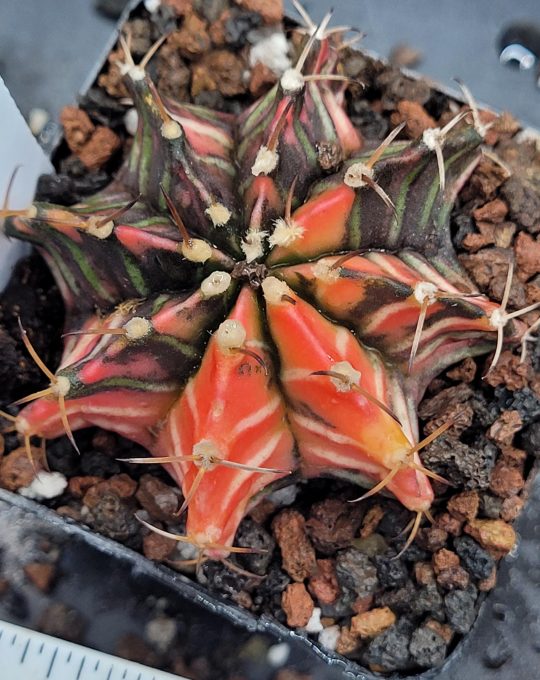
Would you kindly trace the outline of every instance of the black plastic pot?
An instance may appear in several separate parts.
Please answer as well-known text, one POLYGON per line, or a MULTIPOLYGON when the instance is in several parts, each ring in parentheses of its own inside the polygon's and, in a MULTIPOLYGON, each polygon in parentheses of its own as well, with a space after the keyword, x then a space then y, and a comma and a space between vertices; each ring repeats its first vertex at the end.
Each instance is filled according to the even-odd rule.
MULTIPOLYGON (((206 655, 223 669, 223 678, 233 674, 264 680, 272 677, 276 669, 268 663, 267 652, 271 645, 285 641, 291 649, 285 665, 310 674, 314 679, 355 678, 366 680, 376 677, 351 661, 323 650, 304 635, 292 631, 268 617, 256 617, 239 607, 212 596, 200 586, 166 567, 157 565, 119 544, 95 534, 34 502, 0 489, 0 558, 4 571, 15 585, 15 591, 0 599, 0 618, 35 628, 45 606, 51 601, 61 601, 83 613, 88 625, 82 643, 107 652, 114 652, 117 638, 127 632, 140 633, 155 611, 156 598, 167 598, 167 615, 177 619, 183 651, 188 655, 206 655), (23 566, 33 553, 39 553, 44 540, 59 550, 57 569, 60 576, 51 596, 32 589, 22 576, 23 566)), ((488 596, 470 633, 461 641, 442 667, 409 677, 444 680, 512 678, 517 680, 540 677, 540 521, 536 517, 540 504, 540 478, 531 485, 529 501, 515 526, 519 537, 517 549, 504 560, 499 570, 497 586, 488 596)), ((91 73, 88 84, 92 84, 102 67, 100 62, 91 73)), ((104 56, 114 44, 112 38, 104 56)))

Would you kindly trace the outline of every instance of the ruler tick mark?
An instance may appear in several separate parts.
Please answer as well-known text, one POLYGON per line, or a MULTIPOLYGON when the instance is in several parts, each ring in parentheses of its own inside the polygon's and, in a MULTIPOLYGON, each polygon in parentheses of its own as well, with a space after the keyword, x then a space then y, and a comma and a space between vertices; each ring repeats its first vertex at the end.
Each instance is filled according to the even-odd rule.
POLYGON ((76 680, 79 680, 85 663, 86 658, 87 657, 83 656, 80 666, 77 673, 76 680))
POLYGON ((49 678, 56 658, 58 651, 58 647, 56 647, 53 652, 49 666, 47 671, 46 678, 47 679, 49 678))
POLYGON ((44 643, 41 643, 41 644, 38 650, 38 654, 41 655, 43 651, 44 647, 44 643))
POLYGON ((72 654, 72 651, 69 651, 68 655, 66 660, 68 664, 71 660, 72 654))
POLYGON ((30 645, 30 639, 28 639, 23 649, 23 651, 20 660, 19 664, 23 664, 29 647, 30 645))
POLYGON ((100 664, 100 660, 98 659, 96 662, 94 669, 94 672, 98 670, 100 664))
POLYGON ((13 636, 12 640, 11 641, 11 646, 13 646, 17 638, 17 634, 15 633, 13 636))

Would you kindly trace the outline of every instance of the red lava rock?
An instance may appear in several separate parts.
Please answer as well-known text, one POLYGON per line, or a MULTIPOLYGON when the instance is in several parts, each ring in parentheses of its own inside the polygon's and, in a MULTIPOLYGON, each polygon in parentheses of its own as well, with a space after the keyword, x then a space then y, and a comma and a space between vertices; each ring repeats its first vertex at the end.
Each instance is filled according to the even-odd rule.
POLYGON ((427 562, 416 562, 414 565, 414 572, 415 578, 417 582, 422 585, 427 585, 435 582, 435 575, 433 567, 431 563, 427 562))
POLYGON ((514 530, 509 524, 502 520, 498 519, 494 520, 488 519, 474 519, 465 525, 464 531, 469 534, 485 548, 493 551, 500 556, 507 554, 513 547, 516 541, 516 535, 514 530))
POLYGON ((462 196, 465 201, 471 199, 478 199, 479 196, 488 199, 493 197, 497 189, 507 180, 509 176, 506 170, 499 164, 487 158, 482 158, 476 167, 469 181, 462 192, 462 196))
POLYGON ((533 377, 534 372, 529 361, 520 362, 520 356, 508 351, 503 351, 496 366, 491 369, 484 378, 485 382, 494 387, 499 385, 503 385, 511 391, 519 390, 528 386, 533 377))
POLYGON ((271 88, 275 83, 277 79, 276 75, 269 67, 264 64, 257 62, 253 67, 251 71, 249 85, 249 90, 252 95, 257 98, 261 96, 271 88))
MULTIPOLYGON (((460 254, 458 258, 461 263, 480 289, 494 300, 501 301, 506 281, 510 258, 508 252, 499 248, 486 248, 476 253, 466 254, 460 254)), ((525 306, 526 301, 524 285, 515 276, 510 295, 510 306, 520 309, 525 306)))
POLYGON ((449 568, 457 566, 460 564, 460 560, 457 554, 445 548, 438 551, 433 555, 432 562, 435 574, 438 574, 442 571, 449 568))
POLYGON ((72 496, 76 498, 81 498, 85 495, 89 488, 102 481, 104 481, 102 477, 88 475, 90 476, 75 476, 69 479, 68 484, 68 489, 72 496))
POLYGON ((98 126, 87 143, 79 150, 77 154, 82 163, 90 170, 97 169, 103 166, 120 147, 121 143, 119 136, 108 127, 98 126))
POLYGON ((289 668, 280 669, 274 677, 274 680, 312 680, 312 676, 305 674, 289 668))
POLYGON ((501 509, 501 519, 507 522, 513 522, 520 514, 524 504, 524 500, 518 496, 512 496, 514 497, 504 499, 501 509))
POLYGON ((391 115, 391 122, 394 127, 404 122, 406 123, 406 132, 409 138, 414 139, 420 138, 426 129, 438 127, 435 119, 429 115, 425 109, 419 102, 403 100, 397 103, 397 111, 391 115))
POLYGON ((480 499, 477 491, 471 490, 473 491, 465 491, 455 495, 449 500, 447 505, 449 513, 451 514, 459 520, 470 520, 475 518, 478 513, 480 499))
POLYGON ((364 511, 360 504, 353 504, 334 498, 330 498, 312 505, 306 527, 309 536, 315 547, 320 551, 326 554, 332 554, 337 550, 348 546, 356 535, 361 522, 364 511))
POLYGON ((39 463, 41 455, 40 449, 33 447, 30 449, 34 459, 34 466, 29 459, 24 446, 16 449, 0 460, 0 487, 12 491, 16 491, 21 488, 26 487, 31 483, 35 476, 36 472, 43 468, 39 463))
POLYGON ((360 596, 353 602, 352 607, 353 611, 357 614, 363 613, 371 609, 373 605, 374 599, 373 593, 364 597, 360 596))
POLYGON ((473 211, 473 217, 478 223, 483 221, 493 223, 499 223, 503 221, 508 213, 508 205, 501 199, 497 198, 487 203, 473 211))
POLYGON ((540 272, 540 240, 534 238, 525 232, 521 231, 516 237, 514 247, 517 265, 516 270, 517 275, 522 281, 526 281, 534 275, 540 272))
POLYGON ((297 628, 305 627, 309 620, 313 612, 314 606, 313 601, 306 589, 303 583, 293 583, 288 585, 282 594, 281 605, 287 617, 287 623, 290 627, 297 628))
POLYGON ((488 222, 477 222, 476 226, 479 232, 470 233, 466 234, 463 240, 462 244, 465 249, 471 252, 475 252, 489 245, 493 245, 495 242, 495 225, 488 222))
POLYGON ((384 516, 384 511, 381 506, 377 504, 371 507, 367 512, 363 520, 360 535, 361 538, 366 538, 372 535, 376 530, 380 522, 384 516))
POLYGON ((418 534, 419 543, 428 550, 433 553, 443 548, 446 544, 448 537, 447 532, 435 526, 424 529, 421 529, 418 534))
POLYGON ((156 561, 162 561, 170 557, 176 547, 176 542, 172 539, 162 536, 154 532, 152 532, 143 537, 143 554, 149 559, 156 561))
POLYGON ((353 636, 364 638, 370 638, 375 637, 394 624, 397 618, 390 608, 386 607, 379 607, 352 617, 350 630, 353 636))
POLYGON ((493 470, 491 475, 489 488, 493 493, 502 498, 507 499, 518 494, 524 486, 524 480, 521 473, 517 468, 506 465, 504 461, 498 461, 493 470))
POLYGON ((455 517, 448 513, 443 513, 436 518, 436 526, 442 529, 453 536, 459 536, 461 532, 463 521, 455 517))
POLYGON ((340 588, 336 574, 334 561, 330 559, 318 559, 317 564, 318 572, 309 578, 308 588, 312 595, 322 604, 330 604, 334 602, 340 594, 340 588))
POLYGON ((60 121, 64 129, 64 135, 67 143, 70 149, 73 153, 78 154, 91 138, 94 132, 95 128, 87 113, 78 107, 74 106, 66 106, 61 110, 60 117, 60 121))
POLYGON ((26 576, 37 588, 43 592, 48 592, 52 584, 56 571, 55 565, 50 563, 33 562, 25 565, 24 568, 24 572, 26 576))
POLYGON ((518 469, 523 470, 524 465, 527 458, 527 454, 524 450, 511 446, 501 446, 502 456, 502 461, 511 467, 520 468, 518 469))
POLYGON ((317 565, 314 548, 307 536, 304 517, 298 511, 287 509, 278 514, 272 522, 272 529, 282 554, 284 570, 289 574, 294 581, 301 582, 317 572, 317 565))
POLYGON ((467 357, 455 367, 447 372, 447 377, 458 382, 471 383, 475 377, 477 370, 477 365, 472 357, 467 357))
POLYGON ((161 521, 170 521, 174 519, 179 506, 180 491, 166 484, 157 478, 150 474, 145 474, 140 478, 138 487, 135 496, 143 508, 153 517, 161 521))
POLYGON ((194 13, 191 13, 186 16, 180 30, 174 32, 167 41, 176 47, 182 56, 191 60, 203 55, 210 49, 211 42, 207 30, 207 23, 194 13))
POLYGON ((243 60, 232 52, 222 49, 208 53, 194 66, 192 74, 191 94, 194 97, 203 91, 218 91, 225 96, 234 96, 244 93, 246 89, 243 78, 245 67, 243 60))
POLYGON ((280 23, 283 18, 283 0, 273 0, 270 2, 267 0, 235 0, 237 5, 248 11, 250 11, 260 15, 265 23, 270 24, 280 23))
POLYGON ((447 590, 460 589, 464 589, 468 586, 470 578, 468 573, 464 568, 459 565, 442 570, 437 576, 437 583, 443 588, 447 590))
POLYGON ((340 636, 337 643, 336 648, 336 653, 344 655, 349 655, 357 649, 359 645, 359 640, 357 636, 352 633, 350 627, 345 626, 340 629, 340 636))
POLYGON ((498 419, 492 424, 487 434, 488 437, 501 446, 510 446, 514 436, 522 427, 522 420, 518 411, 514 410, 511 410, 502 412, 498 419))
POLYGON ((108 480, 101 481, 88 489, 84 497, 84 504, 90 508, 98 504, 101 498, 107 493, 111 493, 122 499, 129 498, 134 495, 138 484, 130 477, 126 473, 111 476, 108 480))

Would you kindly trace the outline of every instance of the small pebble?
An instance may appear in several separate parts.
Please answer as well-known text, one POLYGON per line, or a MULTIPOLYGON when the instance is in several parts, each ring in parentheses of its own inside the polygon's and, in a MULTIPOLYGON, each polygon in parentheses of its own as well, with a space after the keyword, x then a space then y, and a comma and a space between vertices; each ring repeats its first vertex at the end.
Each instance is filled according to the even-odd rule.
POLYGON ((318 640, 319 644, 327 651, 336 651, 336 649, 341 633, 339 625, 332 625, 325 628, 319 633, 318 640))
POLYGON ((267 660, 268 664, 274 668, 278 668, 285 665, 290 655, 291 649, 289 643, 279 643, 269 647, 267 653, 267 660))
POLYGON ((63 493, 67 486, 68 482, 65 476, 58 472, 39 471, 29 485, 18 489, 18 493, 25 497, 37 500, 42 500, 55 498, 63 493))

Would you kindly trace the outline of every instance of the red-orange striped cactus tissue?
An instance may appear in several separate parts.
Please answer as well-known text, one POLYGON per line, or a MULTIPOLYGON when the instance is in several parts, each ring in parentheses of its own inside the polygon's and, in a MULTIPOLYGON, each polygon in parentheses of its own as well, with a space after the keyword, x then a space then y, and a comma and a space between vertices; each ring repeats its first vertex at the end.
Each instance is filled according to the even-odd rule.
POLYGON ((187 524, 185 540, 194 543, 205 557, 221 558, 234 549, 235 532, 248 507, 261 492, 292 473, 305 478, 333 474, 389 491, 416 516, 416 528, 432 503, 431 473, 420 462, 416 407, 428 382, 447 365, 519 339, 523 329, 505 309, 477 292, 458 265, 450 242, 449 215, 456 196, 478 161, 484 131, 463 113, 441 129, 428 130, 417 142, 398 141, 399 127, 376 149, 366 149, 345 111, 338 34, 325 32, 326 21, 306 37, 295 67, 287 70, 273 89, 238 117, 161 98, 143 63, 135 65, 124 40, 126 82, 138 112, 138 129, 128 157, 116 180, 103 192, 70 209, 40 202, 11 216, 7 233, 36 244, 54 273, 66 304, 67 320, 64 355, 56 373, 47 372, 51 386, 28 398, 14 425, 29 447, 31 437, 53 438, 93 424, 111 430, 142 444, 154 456, 144 460, 163 463, 183 490, 187 524))

